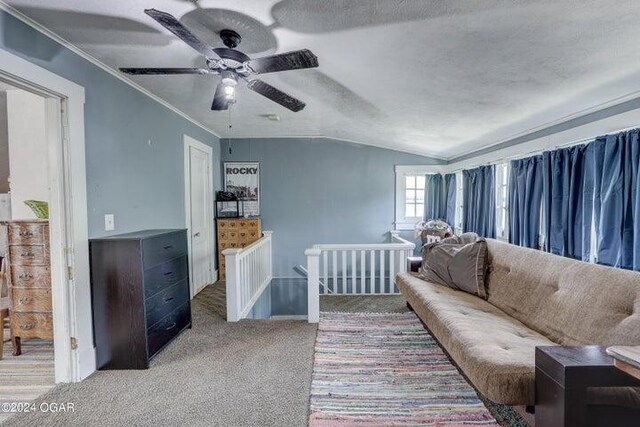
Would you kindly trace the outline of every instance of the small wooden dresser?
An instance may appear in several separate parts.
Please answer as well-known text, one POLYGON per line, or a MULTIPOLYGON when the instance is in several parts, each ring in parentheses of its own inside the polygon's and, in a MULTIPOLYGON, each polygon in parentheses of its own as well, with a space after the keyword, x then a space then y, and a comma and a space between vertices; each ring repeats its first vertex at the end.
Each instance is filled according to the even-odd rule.
POLYGON ((10 329, 13 346, 13 355, 21 355, 21 340, 30 338, 53 339, 53 327, 51 281, 49 235, 49 226, 47 220, 15 220, 2 223, 6 231, 8 245, 7 250, 6 276, 8 281, 10 301, 10 329))
POLYGON ((97 367, 101 369, 147 369, 150 360, 184 330, 191 327, 191 317, 186 230, 147 230, 90 240, 92 305, 97 367))
POLYGON ((242 248, 260 239, 261 237, 261 222, 259 218, 218 218, 217 223, 218 266, 219 270, 219 280, 225 280, 226 276, 225 269, 225 259, 222 250, 229 248, 242 248))

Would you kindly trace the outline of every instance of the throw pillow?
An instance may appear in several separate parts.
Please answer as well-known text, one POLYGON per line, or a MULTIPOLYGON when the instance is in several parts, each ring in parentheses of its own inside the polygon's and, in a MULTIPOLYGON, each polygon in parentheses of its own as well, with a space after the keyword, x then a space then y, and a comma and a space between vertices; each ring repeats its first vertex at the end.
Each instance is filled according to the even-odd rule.
POLYGON ((444 241, 425 245, 423 249, 423 260, 419 273, 419 277, 430 282, 440 284, 478 296, 484 299, 487 298, 485 283, 487 269, 488 255, 486 241, 482 238, 477 238, 472 243, 456 243, 444 241))

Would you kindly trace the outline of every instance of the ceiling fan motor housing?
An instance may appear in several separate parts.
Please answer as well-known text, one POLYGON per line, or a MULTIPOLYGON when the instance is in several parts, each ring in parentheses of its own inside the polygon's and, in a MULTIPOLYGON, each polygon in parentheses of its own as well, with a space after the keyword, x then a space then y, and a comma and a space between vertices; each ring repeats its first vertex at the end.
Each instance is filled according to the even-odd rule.
POLYGON ((236 48, 241 42, 241 36, 237 32, 228 29, 220 30, 220 37, 223 41, 224 45, 231 49, 236 48))

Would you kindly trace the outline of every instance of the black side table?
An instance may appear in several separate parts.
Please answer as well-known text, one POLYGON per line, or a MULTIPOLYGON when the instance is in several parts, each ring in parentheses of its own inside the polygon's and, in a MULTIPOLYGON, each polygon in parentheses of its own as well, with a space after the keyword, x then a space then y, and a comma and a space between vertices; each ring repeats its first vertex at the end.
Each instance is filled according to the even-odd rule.
POLYGON ((418 256, 410 256, 406 259, 408 260, 409 271, 414 272, 418 272, 422 263, 422 257, 418 256))
POLYGON ((576 427, 601 425, 606 426, 640 426, 639 409, 611 406, 590 406, 587 398, 589 387, 640 387, 640 381, 616 368, 612 357, 606 354, 604 346, 583 346, 577 347, 557 346, 536 347, 535 358, 536 369, 535 374, 535 427, 576 427))

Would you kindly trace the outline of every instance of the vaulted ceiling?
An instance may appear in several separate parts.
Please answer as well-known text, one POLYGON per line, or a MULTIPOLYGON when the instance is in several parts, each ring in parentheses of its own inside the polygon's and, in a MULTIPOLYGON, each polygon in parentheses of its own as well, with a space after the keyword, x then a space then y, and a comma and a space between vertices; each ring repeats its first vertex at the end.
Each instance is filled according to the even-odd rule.
POLYGON ((295 114, 242 87, 230 113, 210 111, 210 104, 219 76, 132 76, 133 80, 225 138, 323 136, 449 159, 578 115, 640 91, 640 32, 637 27, 640 4, 637 0, 208 0, 8 0, 10 5, 111 67, 204 67, 204 59, 142 12, 146 8, 158 8, 176 16, 199 37, 216 48, 223 46, 216 32, 229 27, 243 36, 239 49, 253 57, 309 47, 319 58, 320 68, 263 75, 261 79, 307 103, 306 109, 295 114), (270 114, 280 115, 279 123, 265 117, 270 114), (230 135, 228 127, 230 116, 233 128, 230 135))

